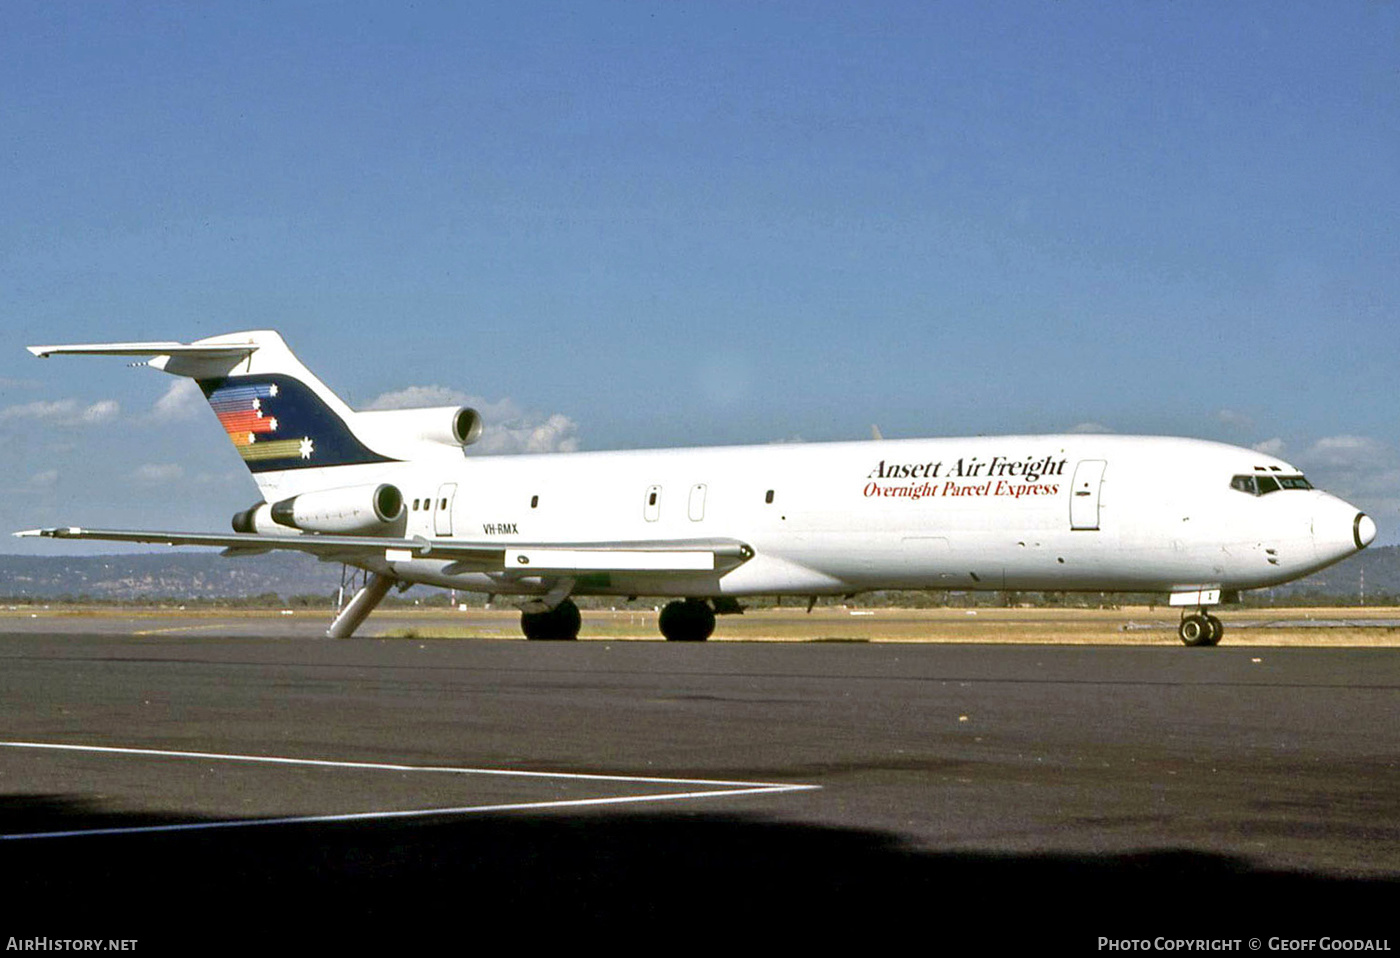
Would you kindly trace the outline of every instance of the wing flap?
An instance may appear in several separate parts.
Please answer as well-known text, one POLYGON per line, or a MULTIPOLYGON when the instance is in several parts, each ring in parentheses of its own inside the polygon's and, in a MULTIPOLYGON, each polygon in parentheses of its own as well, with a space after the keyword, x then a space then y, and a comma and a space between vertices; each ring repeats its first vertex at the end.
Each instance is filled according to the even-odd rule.
POLYGON ((353 563, 370 560, 404 562, 420 559, 442 559, 481 571, 500 571, 531 575, 596 572, 644 572, 653 573, 729 571, 755 555, 752 548, 742 542, 726 539, 574 543, 505 543, 316 534, 263 535, 259 534, 88 529, 77 526, 16 531, 15 536, 190 546, 219 547, 229 556, 258 554, 273 550, 301 551, 327 560, 353 563))
POLYGON ((526 548, 522 549, 507 549, 505 553, 505 567, 533 574, 581 572, 653 572, 714 571, 717 559, 711 550, 676 550, 588 549, 526 548))

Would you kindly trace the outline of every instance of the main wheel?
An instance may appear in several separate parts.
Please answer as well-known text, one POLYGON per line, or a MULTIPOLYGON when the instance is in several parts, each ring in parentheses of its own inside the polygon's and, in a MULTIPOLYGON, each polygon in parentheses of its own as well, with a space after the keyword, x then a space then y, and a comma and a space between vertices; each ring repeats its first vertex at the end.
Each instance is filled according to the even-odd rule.
POLYGON ((1214 615, 1206 614, 1205 617, 1209 626, 1209 638, 1206 644, 1210 646, 1218 645, 1223 635, 1224 627, 1220 619, 1214 615))
POLYGON ((570 599, 566 599, 554 609, 536 613, 521 612, 521 629, 527 639, 536 640, 576 640, 581 624, 581 615, 575 603, 570 599))
POLYGON ((668 641, 704 641, 712 634, 715 626, 715 612, 704 599, 687 599, 670 602, 663 608, 659 618, 659 629, 668 641))
POLYGON ((1211 638, 1214 631, 1209 622, 1209 617, 1200 613, 1193 613, 1182 618, 1178 631, 1180 639, 1189 647, 1199 647, 1212 645, 1211 638))

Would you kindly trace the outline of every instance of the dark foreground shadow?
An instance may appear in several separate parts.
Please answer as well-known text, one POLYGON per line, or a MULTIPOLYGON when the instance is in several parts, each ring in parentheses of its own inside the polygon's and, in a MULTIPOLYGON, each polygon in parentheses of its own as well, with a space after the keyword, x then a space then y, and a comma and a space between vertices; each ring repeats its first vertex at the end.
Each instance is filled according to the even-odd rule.
MULTIPOLYGON (((754 940, 837 941, 856 933, 871 943, 917 935, 921 951, 949 942, 1098 951, 1098 938, 1332 936, 1353 938, 1390 933, 1400 882, 1269 871, 1240 859, 1185 850, 1102 856, 969 854, 914 851, 889 834, 770 821, 741 815, 615 812, 478 816, 394 822, 278 826, 167 833, 0 842, 5 907, 0 912, 0 936, 140 938, 142 953, 195 953, 351 943, 414 948, 446 936, 459 943, 503 935, 522 941, 574 939, 649 950, 754 940)), ((0 798, 0 831, 152 825, 158 818, 104 814, 89 802, 52 796, 0 798)))

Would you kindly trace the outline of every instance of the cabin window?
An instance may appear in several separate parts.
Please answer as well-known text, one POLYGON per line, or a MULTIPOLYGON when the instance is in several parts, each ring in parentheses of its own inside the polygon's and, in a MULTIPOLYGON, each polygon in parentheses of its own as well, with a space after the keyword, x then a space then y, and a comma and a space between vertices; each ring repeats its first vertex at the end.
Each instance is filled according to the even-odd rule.
POLYGON ((534 494, 531 498, 530 507, 533 508, 537 508, 539 500, 539 496, 534 494))
POLYGON ((412 508, 414 512, 419 510, 420 499, 415 498, 412 503, 412 508))
POLYGON ((774 490, 770 489, 766 491, 765 500, 765 504, 772 504, 774 500, 774 490))

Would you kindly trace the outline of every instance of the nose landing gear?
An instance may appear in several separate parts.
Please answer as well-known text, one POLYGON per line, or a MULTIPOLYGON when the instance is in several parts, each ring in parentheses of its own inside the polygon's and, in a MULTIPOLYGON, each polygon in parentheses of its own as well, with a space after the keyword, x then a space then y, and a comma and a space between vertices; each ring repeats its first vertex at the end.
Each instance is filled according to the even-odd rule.
POLYGON ((1183 643, 1189 647, 1208 647, 1218 645, 1224 630, 1223 623, 1216 617, 1199 610, 1189 614, 1184 614, 1179 625, 1178 633, 1183 643))

